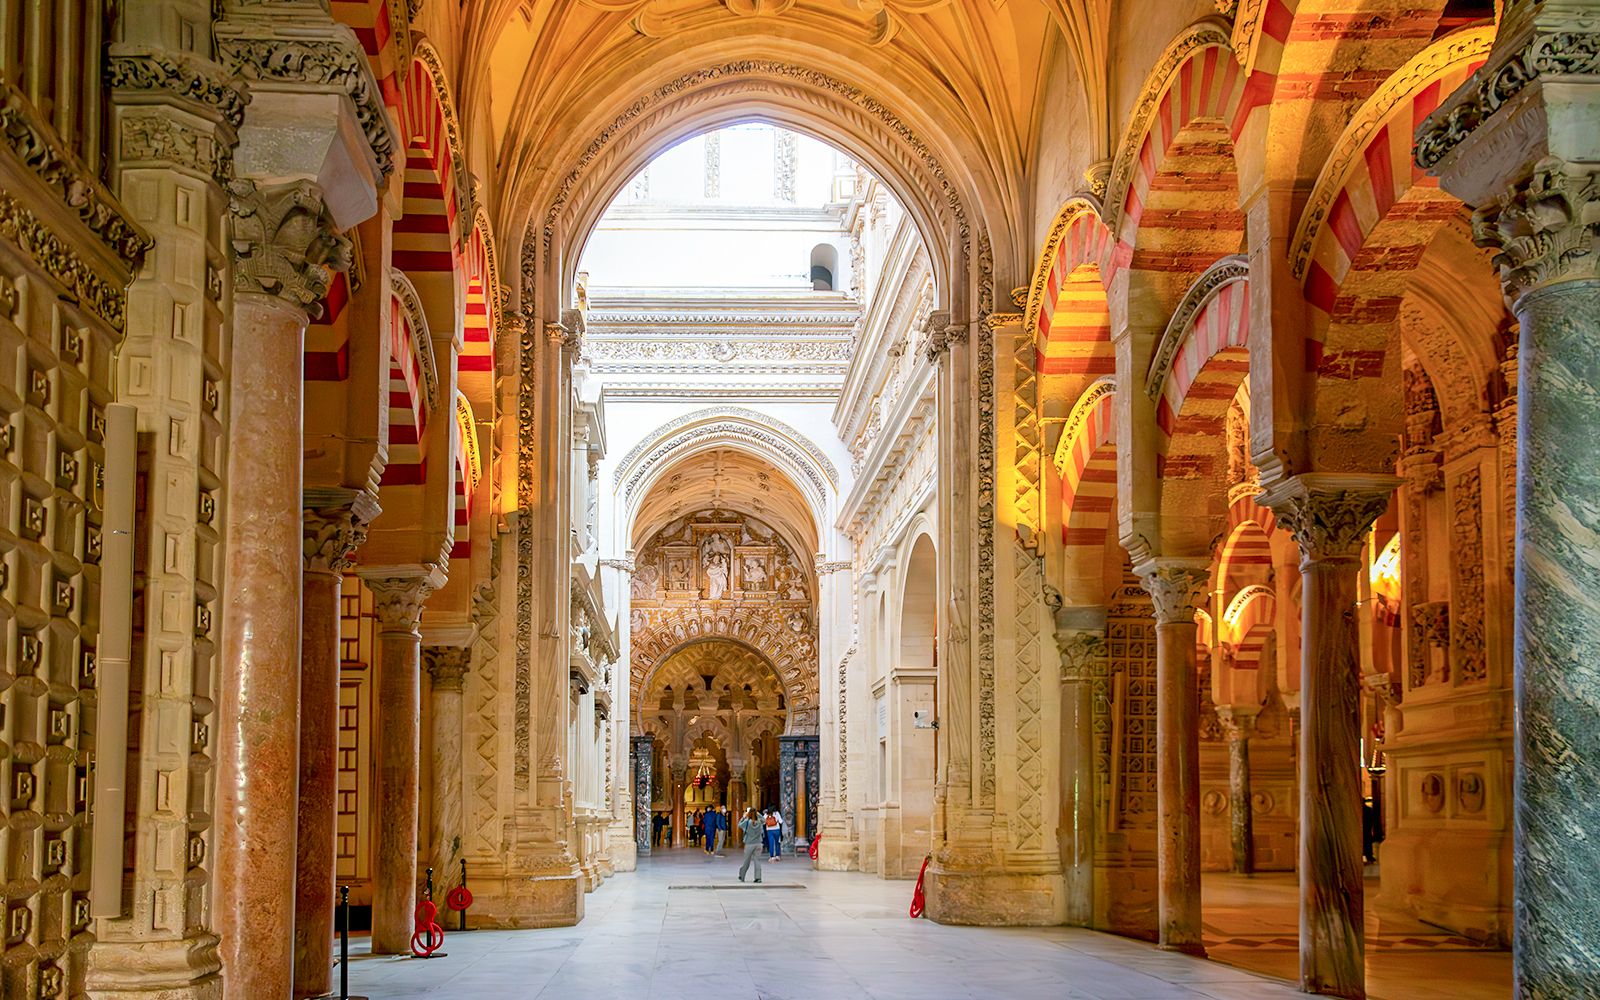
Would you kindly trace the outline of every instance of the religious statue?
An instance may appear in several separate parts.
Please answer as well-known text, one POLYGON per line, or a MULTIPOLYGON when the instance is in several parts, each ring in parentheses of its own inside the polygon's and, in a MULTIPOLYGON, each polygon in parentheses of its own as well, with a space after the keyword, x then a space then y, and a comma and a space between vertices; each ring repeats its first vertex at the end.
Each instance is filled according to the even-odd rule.
POLYGON ((725 597, 728 588, 732 553, 731 545, 726 537, 720 534, 710 534, 701 542, 701 557, 706 580, 706 597, 712 601, 725 597))
POLYGON ((764 564, 765 560, 758 556, 747 556, 743 562, 743 589, 750 591, 757 591, 764 590, 767 578, 767 573, 764 564))

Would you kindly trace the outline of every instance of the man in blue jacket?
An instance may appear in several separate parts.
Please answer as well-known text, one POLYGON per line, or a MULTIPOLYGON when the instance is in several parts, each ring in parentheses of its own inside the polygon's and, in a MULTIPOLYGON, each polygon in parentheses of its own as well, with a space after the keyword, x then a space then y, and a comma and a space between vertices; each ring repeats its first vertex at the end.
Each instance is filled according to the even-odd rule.
POLYGON ((719 817, 716 808, 707 808, 702 815, 703 840, 704 850, 708 857, 714 855, 716 850, 717 835, 720 828, 719 817))

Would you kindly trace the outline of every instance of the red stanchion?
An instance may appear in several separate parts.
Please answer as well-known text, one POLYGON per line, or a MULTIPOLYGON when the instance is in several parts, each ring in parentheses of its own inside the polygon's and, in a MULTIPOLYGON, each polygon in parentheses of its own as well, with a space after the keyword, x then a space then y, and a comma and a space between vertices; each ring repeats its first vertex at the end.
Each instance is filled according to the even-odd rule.
POLYGON ((427 870, 426 886, 424 898, 420 901, 415 911, 414 933, 411 940, 411 948, 415 958, 445 957, 443 953, 438 950, 444 944, 444 931, 437 921, 438 909, 432 898, 433 894, 433 868, 427 870))
POLYGON ((818 858, 819 846, 821 837, 820 833, 813 837, 809 847, 809 858, 814 861, 818 858))
POLYGON ((909 912, 910 917, 914 919, 922 916, 925 910, 924 880, 926 871, 932 856, 925 856, 917 879, 909 912))
POLYGON ((447 894, 446 901, 448 908, 458 913, 459 923, 458 930, 463 932, 468 930, 467 924, 466 911, 473 901, 473 895, 466 885, 467 875, 467 861, 463 858, 460 863, 461 867, 461 883, 447 894))

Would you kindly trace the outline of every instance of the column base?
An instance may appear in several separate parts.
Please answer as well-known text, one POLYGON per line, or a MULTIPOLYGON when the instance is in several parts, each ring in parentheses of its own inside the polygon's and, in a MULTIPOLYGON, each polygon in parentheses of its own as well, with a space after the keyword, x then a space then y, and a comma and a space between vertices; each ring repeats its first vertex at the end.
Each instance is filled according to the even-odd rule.
POLYGON ((938 923, 981 926, 1052 926, 1063 923, 1065 906, 1062 878, 1059 873, 1023 873, 954 871, 940 870, 936 860, 927 870, 924 886, 927 916, 938 923))
POLYGON ((573 926, 582 920, 584 913, 585 877, 576 867, 571 873, 529 876, 512 874, 501 876, 473 876, 474 903, 468 913, 469 926, 475 928, 511 929, 573 926))
POLYGON ((91 947, 86 985, 94 997, 108 1000, 221 1000, 222 992, 217 936, 206 933, 181 940, 149 941, 99 941, 91 947))
POLYGON ((818 847, 818 855, 814 865, 817 870, 838 871, 860 870, 860 845, 855 835, 854 827, 847 816, 836 816, 828 818, 820 830, 821 841, 818 847))

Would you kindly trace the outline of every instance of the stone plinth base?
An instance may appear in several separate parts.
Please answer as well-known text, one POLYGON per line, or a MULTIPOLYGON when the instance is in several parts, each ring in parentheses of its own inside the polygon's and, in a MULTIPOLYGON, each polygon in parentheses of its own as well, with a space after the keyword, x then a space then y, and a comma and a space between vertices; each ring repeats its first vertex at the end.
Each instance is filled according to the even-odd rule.
POLYGON ((849 871, 859 869, 858 846, 855 841, 824 836, 818 850, 818 856, 813 866, 818 870, 837 871, 849 871))
POLYGON ((975 873, 940 871, 930 864, 925 881, 926 915, 938 923, 984 926, 1050 926, 1062 923, 1065 915, 1062 875, 994 872, 975 873))
POLYGON ((90 952, 87 986, 94 997, 109 1000, 221 1000, 222 992, 216 937, 210 934, 198 934, 185 940, 153 941, 102 941, 93 945, 90 952))
POLYGON ((571 874, 532 876, 474 877, 472 883, 475 899, 469 913, 469 927, 507 929, 570 926, 577 924, 584 915, 585 880, 581 871, 575 870, 571 874))

